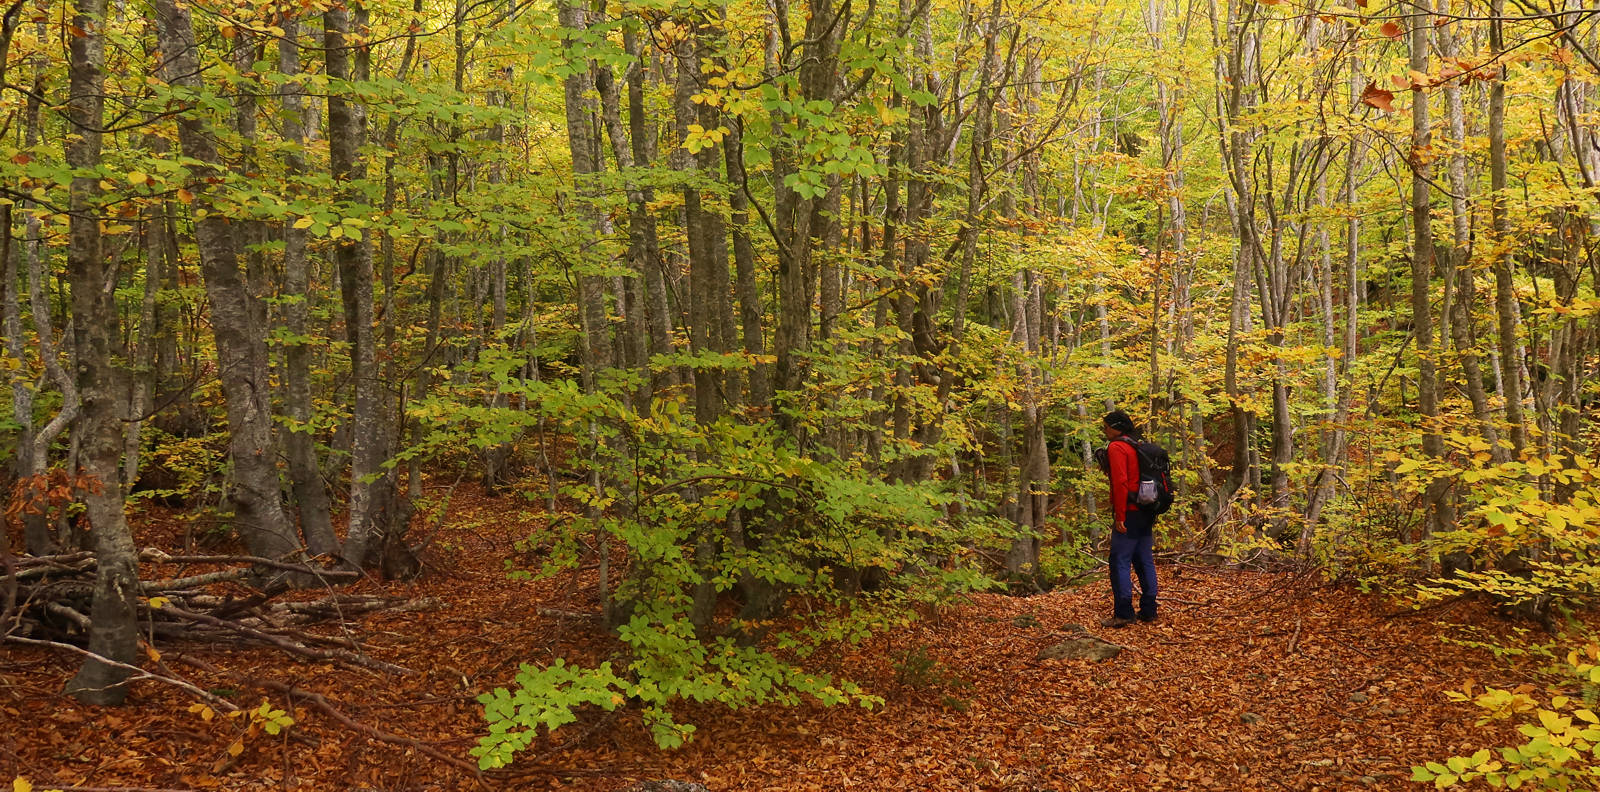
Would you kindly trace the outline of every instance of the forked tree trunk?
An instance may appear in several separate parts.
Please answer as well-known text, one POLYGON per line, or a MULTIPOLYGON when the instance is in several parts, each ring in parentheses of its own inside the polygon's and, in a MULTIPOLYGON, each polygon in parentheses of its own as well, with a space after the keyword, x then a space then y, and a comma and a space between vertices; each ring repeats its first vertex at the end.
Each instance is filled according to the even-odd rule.
MULTIPOLYGON (((276 466, 277 453, 273 442, 264 329, 255 322, 260 313, 241 268, 234 225, 212 202, 207 179, 222 176, 223 165, 214 144, 214 133, 199 113, 192 111, 178 117, 179 139, 184 155, 199 165, 194 193, 195 235, 217 349, 219 375, 227 405, 230 455, 234 479, 229 494, 236 527, 253 555, 277 559, 295 552, 300 546, 290 519, 283 508, 276 466)), ((156 28, 164 58, 161 76, 172 86, 198 92, 203 89, 189 12, 174 0, 156 0, 156 28)))

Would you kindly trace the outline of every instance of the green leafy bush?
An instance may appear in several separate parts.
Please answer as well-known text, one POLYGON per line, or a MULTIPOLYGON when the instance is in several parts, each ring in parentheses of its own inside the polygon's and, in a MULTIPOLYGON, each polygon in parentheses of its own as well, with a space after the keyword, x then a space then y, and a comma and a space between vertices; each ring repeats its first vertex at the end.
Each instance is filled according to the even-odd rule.
POLYGON ((725 416, 713 423, 696 423, 680 401, 658 399, 642 414, 625 397, 583 392, 572 382, 534 383, 512 377, 515 366, 502 366, 491 373, 513 407, 464 406, 446 394, 411 411, 430 430, 411 456, 511 442, 538 425, 576 442, 564 456, 569 471, 559 489, 561 509, 522 546, 541 550, 538 568, 513 573, 554 575, 598 554, 602 568, 603 609, 616 628, 620 652, 610 661, 586 669, 558 661, 543 669, 525 665, 510 685, 481 696, 490 730, 474 752, 483 768, 503 766, 541 734, 572 722, 584 708, 635 707, 662 747, 680 746, 695 730, 673 714, 680 702, 714 703, 733 708, 762 704, 876 705, 880 700, 849 681, 813 669, 819 650, 853 643, 913 619, 919 607, 991 584, 979 565, 984 553, 1008 546, 1011 534, 998 521, 939 481, 907 485, 866 471, 862 458, 819 445, 803 450, 772 422, 749 425, 725 416))
POLYGON ((1481 780, 1494 789, 1590 790, 1600 783, 1600 717, 1594 712, 1600 700, 1600 645, 1593 641, 1568 653, 1565 662, 1550 669, 1556 681, 1543 691, 1530 684, 1510 690, 1491 688, 1474 697, 1470 690, 1449 692, 1452 701, 1470 701, 1484 711, 1477 723, 1481 726, 1515 719, 1524 742, 1495 750, 1481 749, 1469 756, 1459 756, 1414 767, 1412 779, 1442 789, 1481 780))

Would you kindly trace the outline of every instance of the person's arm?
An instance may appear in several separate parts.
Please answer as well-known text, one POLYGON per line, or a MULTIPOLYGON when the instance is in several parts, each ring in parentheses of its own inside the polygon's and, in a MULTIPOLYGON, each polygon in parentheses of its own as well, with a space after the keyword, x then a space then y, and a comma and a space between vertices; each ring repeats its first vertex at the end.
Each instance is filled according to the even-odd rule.
POLYGON ((1133 450, 1127 443, 1114 441, 1109 444, 1108 457, 1110 462, 1111 500, 1115 529, 1119 532, 1125 532, 1124 524, 1128 505, 1129 495, 1137 485, 1137 461, 1133 450))

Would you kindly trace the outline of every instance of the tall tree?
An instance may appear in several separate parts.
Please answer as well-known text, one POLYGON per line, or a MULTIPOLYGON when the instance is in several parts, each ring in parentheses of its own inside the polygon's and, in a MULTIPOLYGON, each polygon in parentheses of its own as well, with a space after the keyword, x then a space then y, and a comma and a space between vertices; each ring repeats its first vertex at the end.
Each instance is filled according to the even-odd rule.
MULTIPOLYGON (((284 393, 282 398, 285 424, 281 434, 288 464, 290 480, 305 545, 314 556, 337 552, 338 544, 331 520, 331 504, 316 455, 312 405, 311 360, 313 352, 308 321, 313 294, 309 274, 307 230, 297 220, 284 223, 281 296, 283 324, 287 336, 283 356, 284 393)), ((304 173, 309 166, 300 150, 305 143, 303 89, 296 79, 300 74, 300 22, 292 17, 284 20, 278 46, 279 72, 286 78, 280 94, 282 135, 286 146, 282 162, 287 173, 304 173)))
POLYGON ((102 181, 95 173, 102 163, 107 7, 105 0, 76 0, 72 8, 72 30, 68 45, 69 97, 65 114, 72 133, 65 138, 65 162, 76 171, 70 187, 67 275, 71 296, 76 378, 82 406, 77 431, 81 467, 76 476, 76 493, 85 506, 97 563, 88 644, 90 655, 66 689, 80 701, 92 704, 119 704, 126 698, 130 664, 136 657, 139 634, 135 608, 141 590, 138 578, 138 560, 126 518, 120 478, 122 434, 119 392, 125 373, 116 365, 120 354, 119 315, 113 299, 116 271, 104 248, 101 224, 102 181))
MULTIPOLYGON (((341 555, 347 563, 360 567, 375 561, 389 535, 390 504, 383 469, 388 423, 384 413, 375 328, 373 255, 367 228, 338 243, 335 252, 344 311, 345 331, 350 347, 351 375, 356 397, 348 424, 351 440, 349 523, 341 555)), ((361 184, 367 177, 367 167, 360 152, 368 137, 365 105, 353 99, 353 85, 367 79, 365 45, 354 29, 352 14, 365 17, 362 5, 330 7, 323 15, 326 74, 339 84, 327 97, 329 163, 335 182, 344 186, 339 197, 344 212, 359 212, 366 204, 361 184)))
MULTIPOLYGON (((220 378, 227 403, 230 457, 234 467, 233 485, 228 493, 235 524, 254 556, 276 559, 292 554, 301 546, 283 505, 277 471, 277 455, 272 433, 265 330, 259 323, 264 315, 242 269, 235 226, 213 197, 209 184, 223 182, 226 168, 213 142, 216 132, 201 114, 192 109, 178 116, 179 139, 184 155, 193 162, 195 233, 202 273, 211 307, 211 322, 216 343, 220 378)), ((174 88, 199 97, 204 89, 189 11, 174 0, 155 0, 158 41, 164 56, 161 76, 174 88)))

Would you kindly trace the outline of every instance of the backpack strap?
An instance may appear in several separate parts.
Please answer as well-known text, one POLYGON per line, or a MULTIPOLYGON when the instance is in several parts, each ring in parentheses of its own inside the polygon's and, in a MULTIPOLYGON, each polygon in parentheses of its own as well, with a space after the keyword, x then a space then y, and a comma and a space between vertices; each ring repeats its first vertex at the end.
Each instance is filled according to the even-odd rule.
POLYGON ((1139 478, 1142 480, 1144 476, 1144 471, 1147 465, 1140 447, 1139 443, 1134 440, 1124 433, 1111 442, 1121 441, 1126 442, 1135 455, 1136 463, 1139 468, 1139 478))

